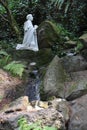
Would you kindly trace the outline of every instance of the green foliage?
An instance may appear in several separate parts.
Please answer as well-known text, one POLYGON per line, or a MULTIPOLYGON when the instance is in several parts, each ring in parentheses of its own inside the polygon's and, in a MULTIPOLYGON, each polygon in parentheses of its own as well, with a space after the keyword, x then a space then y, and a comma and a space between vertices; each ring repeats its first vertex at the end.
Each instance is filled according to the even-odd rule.
POLYGON ((3 98, 4 97, 0 95, 0 102, 3 98))
POLYGON ((0 66, 1 68, 7 64, 11 59, 11 56, 9 54, 8 55, 6 51, 2 50, 0 52, 0 66))
POLYGON ((61 7, 65 4, 65 8, 64 6, 63 9, 64 7, 64 11, 65 15, 68 11, 69 7, 71 3, 70 4, 70 0, 67 0, 66 3, 66 5, 65 2, 65 0, 51 0, 52 4, 54 4, 54 6, 55 6, 60 10, 63 8, 61 7))
POLYGON ((41 121, 40 121, 33 123, 28 124, 27 120, 25 120, 27 119, 23 117, 19 119, 18 122, 19 130, 58 130, 58 129, 54 127, 44 126, 42 125, 41 121))
POLYGON ((22 77, 24 71, 25 65, 24 65, 18 61, 12 61, 11 55, 9 55, 6 51, 2 50, 0 52, 0 67, 10 72, 15 76, 17 75, 18 76, 22 77))
POLYGON ((2 58, 2 56, 8 56, 7 52, 3 50, 0 50, 0 58, 2 58))
MULTIPOLYGON (((28 1, 20 0, 8 0, 9 7, 16 20, 19 25, 23 35, 23 24, 25 20, 26 16, 28 13, 32 13, 34 17, 34 24, 38 24, 38 25, 43 21, 48 19, 49 20, 54 20, 58 23, 60 23, 65 27, 72 32, 72 34, 77 36, 78 33, 81 33, 87 30, 87 23, 86 25, 87 17, 87 4, 86 0, 80 1, 82 0, 76 0, 72 1, 68 0, 50 0, 46 1, 36 0, 26 0, 28 1)), ((4 29, 8 36, 12 36, 11 35, 11 32, 10 35, 9 35, 10 29, 8 29, 7 21, 6 23, 3 18, 7 18, 6 11, 0 4, 0 13, 1 13, 3 17, 1 17, 0 18, 0 22, 5 24, 1 26, 2 30, 4 29)), ((1 35, 4 36, 6 35, 1 35)))
POLYGON ((21 77, 22 77, 24 71, 24 67, 25 67, 23 64, 19 63, 16 61, 12 61, 12 62, 8 64, 5 66, 4 65, 4 69, 10 71, 13 75, 17 75, 21 77))
POLYGON ((82 50, 84 46, 83 45, 79 40, 77 43, 77 46, 75 48, 75 52, 78 53, 82 50))
POLYGON ((65 0, 50 0, 52 1, 52 5, 53 3, 56 7, 57 5, 60 10, 65 0))
POLYGON ((74 36, 76 35, 77 37, 77 32, 79 36, 80 35, 82 34, 82 31, 87 30, 86 20, 87 22, 86 11, 87 4, 86 0, 80 1, 82 0, 78 0, 72 1, 68 0, 64 1, 66 0, 51 0, 53 4, 54 8, 53 10, 52 8, 52 18, 56 20, 55 21, 62 23, 62 25, 68 29, 70 31, 71 31, 74 36))
POLYGON ((64 2, 64 0, 52 0, 52 4, 53 3, 56 5, 61 6, 64 2))
MULTIPOLYGON (((54 43, 52 47, 52 49, 53 53, 59 56, 60 57, 64 56, 65 54, 64 50, 65 46, 64 42, 65 42, 66 39, 65 38, 66 36, 70 36, 72 34, 68 33, 70 32, 66 30, 61 24, 58 24, 54 22, 52 23, 51 23, 53 27, 55 32, 57 32, 56 36, 57 34, 58 36, 58 37, 56 41, 54 41, 54 43)), ((50 39, 53 38, 54 39, 53 35, 50 39)))
POLYGON ((60 36, 63 36, 63 39, 66 35, 67 36, 71 37, 72 34, 66 29, 64 28, 62 24, 56 23, 54 21, 54 23, 56 26, 58 33, 59 31, 60 36))
POLYGON ((0 60, 0 67, 2 67, 7 64, 10 58, 9 54, 8 56, 4 57, 1 59, 0 60))

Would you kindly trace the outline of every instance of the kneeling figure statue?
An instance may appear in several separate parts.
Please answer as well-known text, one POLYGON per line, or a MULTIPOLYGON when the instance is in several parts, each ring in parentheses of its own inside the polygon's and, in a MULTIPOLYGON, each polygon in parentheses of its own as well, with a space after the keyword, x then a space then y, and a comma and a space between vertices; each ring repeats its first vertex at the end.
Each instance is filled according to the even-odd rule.
POLYGON ((24 36, 23 43, 21 44, 17 44, 16 49, 17 50, 29 50, 38 51, 39 50, 37 40, 37 34, 36 29, 39 27, 36 25, 33 26, 32 21, 33 21, 33 17, 32 14, 28 14, 26 17, 27 20, 24 24, 24 36))

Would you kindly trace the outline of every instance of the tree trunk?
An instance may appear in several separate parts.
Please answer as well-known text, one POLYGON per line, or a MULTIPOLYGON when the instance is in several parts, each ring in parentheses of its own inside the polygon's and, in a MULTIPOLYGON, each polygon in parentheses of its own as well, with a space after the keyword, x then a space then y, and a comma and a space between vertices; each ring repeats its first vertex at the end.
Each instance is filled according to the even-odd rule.
POLYGON ((0 4, 4 7, 7 13, 8 18, 8 22, 10 25, 15 34, 20 41, 20 33, 19 28, 16 22, 16 21, 13 16, 11 11, 8 6, 8 1, 6 0, 0 0, 0 4))

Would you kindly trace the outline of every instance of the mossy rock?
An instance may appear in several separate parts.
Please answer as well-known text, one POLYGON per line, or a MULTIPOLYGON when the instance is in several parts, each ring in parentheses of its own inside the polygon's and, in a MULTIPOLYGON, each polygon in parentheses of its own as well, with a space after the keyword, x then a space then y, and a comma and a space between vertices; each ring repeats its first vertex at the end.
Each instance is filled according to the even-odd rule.
POLYGON ((15 51, 17 50, 12 50, 12 55, 14 60, 19 60, 26 63, 27 64, 31 63, 32 62, 36 62, 39 67, 42 66, 49 64, 50 61, 52 60, 53 56, 52 50, 49 48, 43 48, 45 49, 41 49, 37 52, 36 52, 29 50, 21 50, 15 51))
POLYGON ((86 47, 87 49, 87 33, 83 34, 83 35, 79 37, 79 39, 83 44, 85 49, 86 47))
POLYGON ((42 22, 38 28, 37 33, 38 31, 38 40, 39 48, 49 48, 50 47, 56 43, 60 43, 61 39, 61 37, 59 33, 58 27, 53 23, 50 21, 45 21, 43 22, 42 22))
POLYGON ((43 84, 44 91, 47 96, 48 97, 57 96, 55 97, 60 97, 64 98, 64 84, 66 80, 67 82, 68 76, 66 72, 61 63, 61 59, 57 56, 55 56, 49 65, 48 65, 46 73, 44 77, 43 84))

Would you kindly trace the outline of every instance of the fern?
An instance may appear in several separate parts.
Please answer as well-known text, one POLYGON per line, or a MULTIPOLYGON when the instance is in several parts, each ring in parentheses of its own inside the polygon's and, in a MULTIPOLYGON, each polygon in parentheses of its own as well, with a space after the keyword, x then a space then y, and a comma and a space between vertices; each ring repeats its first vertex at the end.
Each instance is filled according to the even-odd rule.
POLYGON ((0 50, 0 67, 6 70, 11 72, 13 75, 17 75, 21 77, 22 77, 24 71, 25 65, 22 65, 24 64, 17 62, 19 61, 12 61, 11 63, 11 59, 12 60, 10 55, 5 51, 4 50, 0 50))
POLYGON ((6 51, 2 50, 0 50, 0 66, 1 68, 7 64, 8 64, 8 63, 11 59, 11 57, 6 51))
POLYGON ((24 70, 25 66, 22 64, 17 62, 17 61, 13 61, 10 63, 5 66, 4 65, 4 69, 10 71, 13 75, 17 75, 21 77, 22 77, 24 70))
POLYGON ((8 56, 7 52, 3 50, 0 50, 0 58, 3 54, 3 56, 8 56))
POLYGON ((8 65, 8 63, 11 59, 10 55, 6 56, 1 59, 0 60, 0 67, 2 67, 6 65, 7 63, 8 65))

